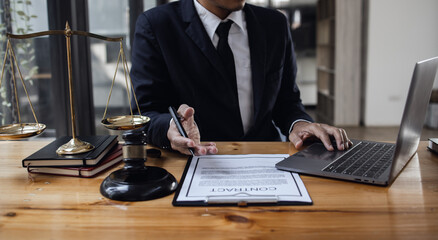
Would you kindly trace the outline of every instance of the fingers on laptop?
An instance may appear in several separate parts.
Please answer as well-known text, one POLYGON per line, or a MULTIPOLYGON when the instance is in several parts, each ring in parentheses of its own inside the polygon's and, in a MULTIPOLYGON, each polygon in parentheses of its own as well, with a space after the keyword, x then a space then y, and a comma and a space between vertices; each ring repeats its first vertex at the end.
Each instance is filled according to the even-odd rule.
POLYGON ((331 126, 326 124, 314 123, 304 123, 294 128, 289 138, 292 143, 294 143, 296 148, 301 147, 304 141, 309 138, 313 136, 317 137, 323 143, 327 150, 332 151, 335 149, 331 140, 332 137, 335 140, 336 148, 340 150, 345 150, 351 147, 352 143, 348 137, 346 132, 344 129, 331 126))

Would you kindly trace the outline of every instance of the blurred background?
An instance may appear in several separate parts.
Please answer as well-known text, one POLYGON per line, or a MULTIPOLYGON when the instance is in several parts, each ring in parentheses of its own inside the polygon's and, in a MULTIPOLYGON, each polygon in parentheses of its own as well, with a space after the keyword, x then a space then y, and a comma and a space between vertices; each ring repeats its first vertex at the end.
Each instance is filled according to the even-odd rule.
MULTIPOLYGON (((290 24, 298 65, 297 83, 300 88, 304 105, 310 114, 318 121, 346 128, 351 138, 364 138, 389 141, 395 140, 402 114, 413 69, 416 62, 438 55, 438 0, 247 0, 248 3, 278 10, 286 16, 290 24)), ((123 46, 129 65, 136 18, 143 12, 158 5, 165 4, 170 1, 159 0, 0 0, 0 56, 4 59, 6 44, 6 33, 21 34, 50 30, 63 30, 67 20, 72 29, 86 31, 110 37, 124 37, 123 46)), ((64 36, 45 36, 26 40, 15 40, 11 42, 39 121, 47 125, 47 129, 37 139, 52 138, 71 134, 69 110, 67 64, 64 36)), ((109 42, 77 36, 72 36, 72 55, 77 131, 79 135, 114 134, 100 124, 107 102, 120 48, 119 43, 109 42)), ((17 122, 17 109, 12 81, 10 62, 5 62, 5 72, 0 90, 0 125, 17 122)), ((108 116, 124 115, 129 114, 129 105, 122 65, 119 64, 114 87, 108 109, 108 116)), ((434 90, 425 123, 422 140, 432 137, 438 137, 438 93, 434 90)), ((35 122, 21 83, 17 83, 22 122, 35 122)), ((438 89, 436 81, 433 88, 438 89)))

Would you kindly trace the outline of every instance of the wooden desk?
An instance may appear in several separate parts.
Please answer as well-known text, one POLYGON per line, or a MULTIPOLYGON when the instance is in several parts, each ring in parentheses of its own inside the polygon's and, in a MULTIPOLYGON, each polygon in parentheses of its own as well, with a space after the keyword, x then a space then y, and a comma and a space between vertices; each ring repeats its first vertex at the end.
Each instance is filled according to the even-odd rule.
MULTIPOLYGON (((46 144, 48 142, 0 142, 0 239, 166 239, 291 239, 295 236, 308 239, 347 239, 360 238, 383 239, 437 239, 438 233, 438 158, 426 150, 427 141, 420 144, 418 156, 414 157, 392 186, 388 188, 306 176, 302 178, 314 202, 313 206, 251 207, 246 208, 230 207, 173 207, 171 203, 173 195, 161 199, 142 202, 121 202, 109 200, 101 196, 99 192, 100 183, 112 170, 92 179, 42 175, 34 175, 35 182, 30 180, 26 170, 21 167, 21 160, 46 144)), ((261 153, 293 153, 297 150, 289 143, 233 143, 225 142, 218 144, 220 154, 261 153)), ((175 153, 165 152, 161 159, 149 159, 147 164, 163 167, 180 179, 187 157, 175 153)))

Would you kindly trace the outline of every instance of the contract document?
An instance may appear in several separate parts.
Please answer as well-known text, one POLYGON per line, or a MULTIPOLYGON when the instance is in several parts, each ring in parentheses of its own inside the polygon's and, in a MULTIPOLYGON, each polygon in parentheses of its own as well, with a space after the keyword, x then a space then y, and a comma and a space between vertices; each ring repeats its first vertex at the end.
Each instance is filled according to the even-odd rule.
POLYGON ((275 164, 290 156, 287 154, 250 154, 246 155, 214 155, 196 156, 190 157, 181 180, 180 186, 176 193, 173 201, 173 205, 178 206, 202 206, 216 204, 223 205, 236 204, 240 206, 253 205, 297 205, 312 204, 312 201, 301 179, 298 174, 279 170, 275 168, 275 164))

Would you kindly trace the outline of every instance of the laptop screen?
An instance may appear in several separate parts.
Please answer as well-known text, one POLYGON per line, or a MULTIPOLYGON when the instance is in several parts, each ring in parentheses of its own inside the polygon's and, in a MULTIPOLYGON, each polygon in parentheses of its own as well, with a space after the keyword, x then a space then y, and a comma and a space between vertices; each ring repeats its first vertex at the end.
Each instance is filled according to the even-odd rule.
POLYGON ((438 78, 437 70, 438 68, 438 57, 433 58, 416 63, 409 90, 397 140, 395 153, 392 166, 390 178, 390 183, 394 180, 409 160, 416 152, 420 140, 421 132, 423 127, 430 98, 434 81, 438 78))

